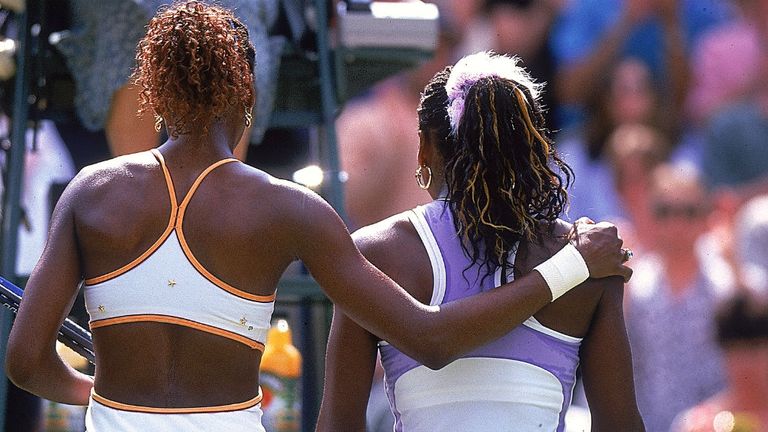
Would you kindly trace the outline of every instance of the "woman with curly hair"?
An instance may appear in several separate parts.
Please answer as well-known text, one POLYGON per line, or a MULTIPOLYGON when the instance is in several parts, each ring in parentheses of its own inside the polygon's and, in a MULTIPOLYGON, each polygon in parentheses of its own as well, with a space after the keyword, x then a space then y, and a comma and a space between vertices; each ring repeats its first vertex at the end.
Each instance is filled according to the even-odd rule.
MULTIPOLYGON (((420 144, 416 176, 419 185, 434 198, 432 202, 357 231, 353 237, 364 256, 423 303, 442 307, 488 292, 537 268, 566 244, 571 226, 558 218, 567 202, 566 190, 572 175, 569 167, 559 159, 546 132, 539 100, 540 88, 513 58, 483 52, 468 56, 435 75, 424 90, 418 111, 420 144)), ((364 430, 367 402, 378 349, 385 374, 385 387, 395 419, 395 431, 563 431, 565 414, 571 402, 577 367, 581 366, 592 415, 592 430, 644 431, 634 396, 631 356, 622 314, 622 278, 589 279, 556 301, 544 307, 493 342, 483 343, 438 370, 392 345, 380 335, 366 331, 342 312, 334 315, 326 363, 326 381, 318 431, 364 430)), ((415 329, 416 338, 434 336, 415 329)))
POLYGON ((421 304, 362 257, 337 214, 323 199, 298 185, 273 178, 232 158, 233 150, 251 119, 253 51, 245 28, 228 10, 189 0, 162 10, 149 24, 147 34, 138 47, 137 83, 141 84, 143 108, 163 121, 170 137, 160 148, 116 158, 84 169, 68 186, 55 210, 48 244, 28 284, 7 348, 7 375, 19 386, 44 398, 65 403, 89 405, 86 418, 87 431, 261 431, 259 366, 274 305, 276 285, 287 265, 300 258, 331 299, 357 322, 426 364, 437 365, 503 334, 588 276, 631 275, 622 262, 616 227, 584 224, 575 239, 580 244, 565 247, 562 257, 506 287, 464 303, 440 307, 421 304), (95 378, 68 367, 54 351, 56 335, 82 280, 97 361, 95 378), (416 335, 416 329, 436 336, 430 341, 416 335))

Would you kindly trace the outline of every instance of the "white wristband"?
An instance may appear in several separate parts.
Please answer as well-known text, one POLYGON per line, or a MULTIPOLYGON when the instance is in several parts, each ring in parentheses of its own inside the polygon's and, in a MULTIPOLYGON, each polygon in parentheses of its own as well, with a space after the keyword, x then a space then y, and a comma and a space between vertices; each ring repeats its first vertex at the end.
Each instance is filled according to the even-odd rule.
POLYGON ((574 287, 580 284, 589 278, 589 270, 585 261, 581 255, 575 247, 569 243, 553 256, 544 262, 534 268, 534 270, 538 271, 545 280, 552 294, 552 301, 554 301, 574 287))

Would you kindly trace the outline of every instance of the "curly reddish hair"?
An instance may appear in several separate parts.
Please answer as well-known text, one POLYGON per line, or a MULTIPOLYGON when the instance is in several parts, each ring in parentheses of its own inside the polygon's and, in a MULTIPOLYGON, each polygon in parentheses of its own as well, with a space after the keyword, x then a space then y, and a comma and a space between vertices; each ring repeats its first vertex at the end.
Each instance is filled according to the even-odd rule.
POLYGON ((231 109, 250 110, 254 96, 253 77, 253 63, 254 49, 249 40, 247 29, 229 10, 194 0, 175 3, 159 10, 147 26, 147 34, 138 44, 136 57, 137 67, 133 75, 135 84, 141 88, 140 101, 140 114, 150 111, 166 119, 171 119, 172 123, 167 125, 170 136, 176 137, 181 134, 207 132, 210 126, 225 115, 231 109))

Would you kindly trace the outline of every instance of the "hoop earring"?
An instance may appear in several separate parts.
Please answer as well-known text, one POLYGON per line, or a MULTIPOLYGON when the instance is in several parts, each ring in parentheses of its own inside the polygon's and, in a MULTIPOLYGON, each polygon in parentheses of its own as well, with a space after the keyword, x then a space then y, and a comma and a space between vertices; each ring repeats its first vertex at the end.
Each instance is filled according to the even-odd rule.
POLYGON ((416 180, 419 187, 424 190, 428 189, 430 187, 432 180, 432 169, 428 166, 420 166, 416 169, 415 176, 416 180), (423 177, 424 173, 424 168, 426 168, 426 171, 429 177, 425 182, 423 177))
POLYGON ((253 118, 253 115, 251 111, 247 109, 245 111, 245 124, 246 128, 247 128, 251 127, 253 118))
POLYGON ((155 119, 154 128, 156 132, 160 132, 162 128, 162 126, 163 118, 160 116, 156 114, 155 115, 155 119))

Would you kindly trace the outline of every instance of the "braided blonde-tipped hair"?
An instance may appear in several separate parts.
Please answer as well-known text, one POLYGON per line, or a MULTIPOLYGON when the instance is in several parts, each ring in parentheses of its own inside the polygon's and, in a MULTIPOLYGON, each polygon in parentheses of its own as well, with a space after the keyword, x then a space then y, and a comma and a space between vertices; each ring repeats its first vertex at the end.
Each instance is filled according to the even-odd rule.
POLYGON ((474 264, 482 264, 489 274, 499 266, 520 240, 536 240, 541 232, 539 224, 553 222, 564 210, 567 204, 567 189, 573 176, 571 169, 557 155, 544 123, 543 108, 536 97, 540 89, 514 59, 484 53, 463 58, 458 64, 467 64, 471 70, 479 70, 473 62, 495 68, 516 68, 512 71, 488 70, 465 81, 471 83, 463 90, 462 111, 457 125, 451 124, 452 90, 451 79, 456 77, 456 66, 439 72, 425 88, 418 111, 421 130, 435 133, 438 148, 445 162, 447 197, 457 230, 463 241, 462 246, 474 264), (488 55, 505 61, 488 60, 488 55), (522 83, 510 77, 522 77, 522 83))

